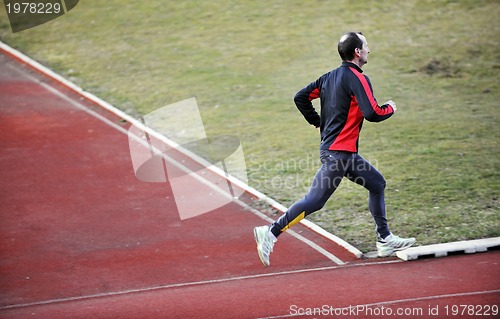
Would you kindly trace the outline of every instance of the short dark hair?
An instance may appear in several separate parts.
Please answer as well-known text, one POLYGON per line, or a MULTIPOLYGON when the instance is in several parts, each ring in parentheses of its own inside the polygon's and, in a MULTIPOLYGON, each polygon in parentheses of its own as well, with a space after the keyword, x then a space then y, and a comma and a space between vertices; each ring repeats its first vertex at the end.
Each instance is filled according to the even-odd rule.
POLYGON ((361 49, 363 45, 363 41, 359 37, 358 35, 362 35, 362 32, 346 32, 341 38, 338 44, 338 52, 340 56, 343 61, 349 61, 354 59, 354 53, 356 48, 361 49))

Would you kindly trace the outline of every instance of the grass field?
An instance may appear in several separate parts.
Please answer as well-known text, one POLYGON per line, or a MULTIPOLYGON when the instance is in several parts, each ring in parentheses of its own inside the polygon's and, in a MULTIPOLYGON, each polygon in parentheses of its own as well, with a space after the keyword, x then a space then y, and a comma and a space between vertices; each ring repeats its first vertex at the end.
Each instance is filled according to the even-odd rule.
MULTIPOLYGON (((335 44, 344 31, 364 31, 372 51, 364 72, 370 77, 379 103, 392 98, 398 105, 398 113, 388 121, 376 124, 365 123, 360 142, 360 153, 383 173, 387 181, 386 201, 391 228, 396 234, 416 236, 420 244, 500 236, 499 192, 500 188, 499 114, 500 26, 500 3, 496 1, 465 0, 461 1, 302 1, 288 0, 266 1, 172 1, 86 0, 61 18, 32 29, 12 34, 3 6, 0 10, 0 39, 60 73, 80 86, 133 115, 144 114, 165 105, 196 96, 208 135, 231 134, 240 138, 245 152, 250 184, 287 206, 304 194, 318 166, 318 133, 305 122, 293 104, 294 93, 340 63, 335 44)), ((365 251, 374 249, 374 233, 365 190, 348 182, 343 182, 326 207, 308 218, 365 251)))

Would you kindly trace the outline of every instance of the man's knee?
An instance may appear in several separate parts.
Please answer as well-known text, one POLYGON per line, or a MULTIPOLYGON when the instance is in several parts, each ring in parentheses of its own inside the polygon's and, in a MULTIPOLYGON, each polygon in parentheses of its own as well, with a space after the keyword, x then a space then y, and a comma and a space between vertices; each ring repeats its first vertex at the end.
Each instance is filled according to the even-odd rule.
POLYGON ((378 193, 383 193, 386 187, 386 181, 382 176, 374 185, 370 191, 378 193))
POLYGON ((308 213, 312 213, 318 211, 324 207, 326 203, 327 202, 317 202, 315 203, 309 207, 310 212, 308 213))
POLYGON ((375 180, 365 181, 364 182, 366 183, 359 183, 362 185, 366 188, 369 192, 378 194, 379 193, 383 193, 386 187, 386 182, 384 178, 382 177, 379 178, 375 180))
POLYGON ((325 205, 327 201, 321 198, 315 198, 310 196, 306 196, 304 199, 306 206, 305 204, 306 209, 305 210, 307 215, 311 213, 315 212, 323 208, 325 205))

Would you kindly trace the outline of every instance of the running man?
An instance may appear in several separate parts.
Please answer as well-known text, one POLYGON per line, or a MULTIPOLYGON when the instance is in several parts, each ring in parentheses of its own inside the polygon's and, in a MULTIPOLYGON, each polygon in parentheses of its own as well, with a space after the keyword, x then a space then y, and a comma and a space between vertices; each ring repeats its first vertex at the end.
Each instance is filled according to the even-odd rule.
POLYGON ((269 258, 278 236, 310 214, 321 209, 337 188, 344 177, 366 188, 369 192, 369 209, 376 225, 377 247, 378 256, 383 257, 390 256, 396 251, 405 249, 415 244, 415 238, 402 238, 392 234, 387 225, 384 191, 386 184, 384 177, 371 164, 358 154, 358 139, 364 119, 371 122, 385 121, 397 111, 396 104, 391 100, 380 106, 374 97, 371 83, 368 77, 362 73, 362 68, 368 61, 369 48, 366 39, 361 32, 348 32, 342 36, 338 43, 338 51, 343 63, 340 67, 325 74, 298 92, 293 101, 308 123, 319 129, 321 134, 320 157, 322 164, 315 176, 309 191, 304 197, 293 204, 279 219, 269 226, 254 227, 254 234, 260 259, 265 266, 271 265, 269 258), (320 97, 321 107, 321 115, 317 113, 311 101, 320 97))

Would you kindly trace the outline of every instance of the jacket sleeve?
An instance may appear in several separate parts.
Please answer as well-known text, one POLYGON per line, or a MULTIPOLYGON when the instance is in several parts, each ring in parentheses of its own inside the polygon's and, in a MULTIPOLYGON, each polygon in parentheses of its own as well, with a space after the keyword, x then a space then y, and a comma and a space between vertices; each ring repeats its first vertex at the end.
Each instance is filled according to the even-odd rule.
POLYGON ((355 77, 352 82, 352 86, 351 88, 358 103, 358 105, 365 119, 371 122, 379 122, 387 119, 394 114, 394 110, 391 105, 386 104, 379 106, 374 96, 372 86, 370 81, 368 77, 360 73, 354 72, 355 77))
POLYGON ((318 80, 309 84, 309 85, 302 89, 295 95, 294 100, 296 106, 308 123, 316 127, 320 127, 320 116, 315 109, 311 101, 315 99, 320 97, 320 78, 318 80))

